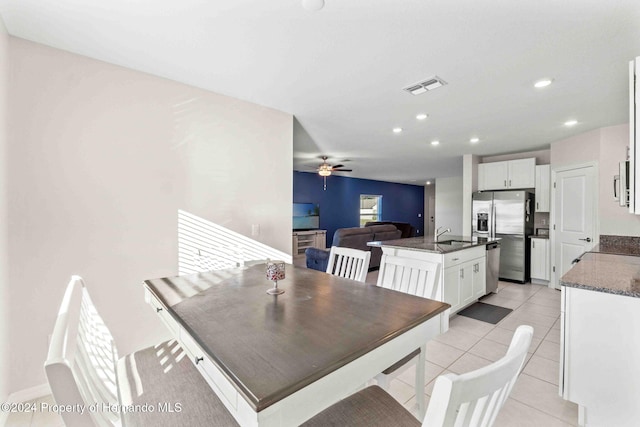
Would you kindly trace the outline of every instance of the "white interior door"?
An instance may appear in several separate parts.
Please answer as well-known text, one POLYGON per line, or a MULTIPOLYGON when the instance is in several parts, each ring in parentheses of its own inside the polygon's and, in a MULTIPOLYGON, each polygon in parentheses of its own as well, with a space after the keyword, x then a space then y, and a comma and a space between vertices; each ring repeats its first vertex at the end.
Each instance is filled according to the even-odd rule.
POLYGON ((594 166, 587 166, 574 169, 556 171, 554 195, 554 260, 555 273, 552 273, 554 286, 559 289, 559 280, 572 266, 572 261, 593 247, 596 239, 595 232, 596 199, 593 195, 597 192, 594 166))

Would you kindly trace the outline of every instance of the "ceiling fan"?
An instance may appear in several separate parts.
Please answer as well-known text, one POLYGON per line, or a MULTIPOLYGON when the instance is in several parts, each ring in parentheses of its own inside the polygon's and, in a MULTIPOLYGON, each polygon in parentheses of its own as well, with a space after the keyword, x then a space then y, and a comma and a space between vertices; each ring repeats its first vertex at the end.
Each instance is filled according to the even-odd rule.
POLYGON ((317 170, 318 174, 323 177, 324 181, 324 190, 326 190, 326 177, 331 175, 333 171, 334 172, 352 172, 352 169, 344 169, 342 164, 335 165, 333 166, 327 163, 328 156, 321 156, 323 163, 318 166, 317 170))

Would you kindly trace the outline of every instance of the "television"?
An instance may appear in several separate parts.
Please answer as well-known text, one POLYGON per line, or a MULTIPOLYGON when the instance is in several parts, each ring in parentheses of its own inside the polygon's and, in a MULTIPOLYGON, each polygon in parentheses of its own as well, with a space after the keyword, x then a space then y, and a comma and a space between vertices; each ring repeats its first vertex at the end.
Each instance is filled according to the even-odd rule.
POLYGON ((319 229, 319 205, 312 203, 293 203, 293 231, 302 231, 319 229))

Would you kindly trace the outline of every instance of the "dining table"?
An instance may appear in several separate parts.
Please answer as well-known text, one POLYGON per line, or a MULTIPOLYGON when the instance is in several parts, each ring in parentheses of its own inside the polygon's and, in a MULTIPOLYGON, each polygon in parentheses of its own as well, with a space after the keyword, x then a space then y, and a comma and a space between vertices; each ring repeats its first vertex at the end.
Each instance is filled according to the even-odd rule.
MULTIPOLYGON (((420 347, 419 372, 424 372, 426 342, 443 332, 442 314, 450 304, 411 295, 305 268, 286 264, 286 277, 278 282, 278 288, 285 292, 279 295, 269 295, 266 291, 274 285, 267 280, 265 263, 235 268, 144 281, 145 298, 155 311, 229 411, 242 426, 296 426, 338 401, 357 391, 381 372, 420 347)), ((425 414, 422 400, 421 415, 425 414)), ((425 396, 417 396, 418 403, 425 396)))

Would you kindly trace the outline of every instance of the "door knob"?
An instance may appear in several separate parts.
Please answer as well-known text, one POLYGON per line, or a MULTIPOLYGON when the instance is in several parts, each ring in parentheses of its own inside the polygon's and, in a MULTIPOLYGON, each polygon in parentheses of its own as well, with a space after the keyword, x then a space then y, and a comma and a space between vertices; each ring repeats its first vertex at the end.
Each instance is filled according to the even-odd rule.
POLYGON ((587 237, 588 238, 578 239, 579 240, 589 242, 591 242, 591 238, 587 237))

